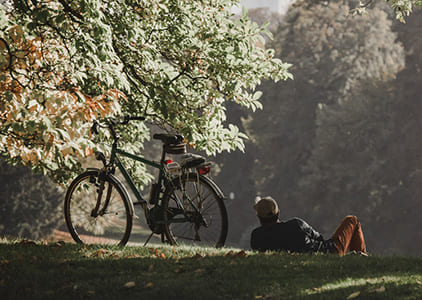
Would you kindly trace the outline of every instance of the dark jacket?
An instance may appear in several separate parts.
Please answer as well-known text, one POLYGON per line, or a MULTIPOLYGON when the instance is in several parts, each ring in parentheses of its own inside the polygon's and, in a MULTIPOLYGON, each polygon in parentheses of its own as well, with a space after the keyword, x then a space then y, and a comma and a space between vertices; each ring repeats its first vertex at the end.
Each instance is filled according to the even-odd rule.
POLYGON ((275 251, 307 252, 336 252, 335 247, 332 240, 324 240, 323 236, 300 218, 294 218, 289 220, 270 225, 264 225, 253 230, 251 236, 251 247, 253 250, 264 251, 270 250, 275 251))

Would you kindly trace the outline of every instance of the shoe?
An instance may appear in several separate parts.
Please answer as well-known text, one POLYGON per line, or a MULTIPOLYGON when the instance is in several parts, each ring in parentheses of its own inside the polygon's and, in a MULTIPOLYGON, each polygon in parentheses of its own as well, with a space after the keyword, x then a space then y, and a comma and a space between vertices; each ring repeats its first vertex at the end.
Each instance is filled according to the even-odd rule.
POLYGON ((355 250, 351 251, 345 255, 358 255, 366 257, 368 257, 368 254, 364 252, 360 251, 356 251, 355 250))

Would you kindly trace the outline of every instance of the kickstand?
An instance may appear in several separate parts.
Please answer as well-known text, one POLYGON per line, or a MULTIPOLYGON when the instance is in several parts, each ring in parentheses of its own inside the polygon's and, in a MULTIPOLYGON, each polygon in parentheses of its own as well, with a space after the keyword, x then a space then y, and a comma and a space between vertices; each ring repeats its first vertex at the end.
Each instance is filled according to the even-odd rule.
POLYGON ((146 246, 151 238, 154 234, 154 232, 152 232, 149 236, 144 244, 144 248, 146 246))

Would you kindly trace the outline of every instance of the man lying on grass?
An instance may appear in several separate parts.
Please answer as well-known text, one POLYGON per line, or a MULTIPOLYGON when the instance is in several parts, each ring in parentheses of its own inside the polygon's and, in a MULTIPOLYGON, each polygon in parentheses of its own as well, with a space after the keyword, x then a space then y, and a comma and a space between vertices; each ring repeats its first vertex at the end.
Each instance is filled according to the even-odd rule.
POLYGON ((275 200, 271 197, 258 198, 254 208, 262 226, 253 230, 251 236, 251 246, 252 250, 265 251, 269 250, 276 251, 307 252, 314 252, 337 253, 342 256, 350 252, 366 255, 366 247, 360 223, 356 216, 346 216, 342 221, 330 239, 325 240, 322 235, 300 218, 295 218, 285 221, 279 221, 279 209, 275 200))

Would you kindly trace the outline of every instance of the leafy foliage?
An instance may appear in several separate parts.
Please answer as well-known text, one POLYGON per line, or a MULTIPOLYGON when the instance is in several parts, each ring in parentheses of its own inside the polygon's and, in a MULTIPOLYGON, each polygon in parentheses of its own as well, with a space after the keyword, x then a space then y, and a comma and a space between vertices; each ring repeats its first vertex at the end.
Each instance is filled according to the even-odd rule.
POLYGON ((409 16, 412 11, 415 7, 422 7, 422 1, 420 0, 386 0, 387 2, 391 2, 391 5, 396 15, 396 18, 403 22, 404 22, 405 18, 405 17, 409 16))
MULTIPOLYGON (((123 1, 77 0, 31 1, 16 0, 1 7, 0 68, 2 83, 0 88, 1 122, 1 145, 8 157, 54 173, 61 182, 79 165, 73 155, 90 155, 94 146, 87 137, 87 127, 92 119, 123 113, 141 114, 169 129, 184 134, 191 145, 211 153, 243 147, 244 135, 234 126, 225 124, 224 101, 232 101, 254 110, 260 107, 258 94, 253 91, 262 78, 270 77, 276 80, 289 78, 288 65, 273 57, 273 51, 256 45, 264 43, 265 28, 249 21, 246 13, 236 20, 230 13, 234 0, 207 1, 123 1)), ((134 149, 133 142, 142 143, 147 133, 139 140, 133 128, 126 133, 127 147, 134 149)), ((147 130, 144 125, 135 129, 147 130)))
MULTIPOLYGON (((405 19, 411 14, 415 7, 422 7, 422 0, 384 0, 390 3, 392 9, 397 19, 401 22, 405 23, 405 19)), ((360 14, 364 14, 368 11, 365 10, 376 2, 373 0, 363 1, 359 0, 357 5, 354 6, 351 11, 354 15, 359 13, 360 14)))

